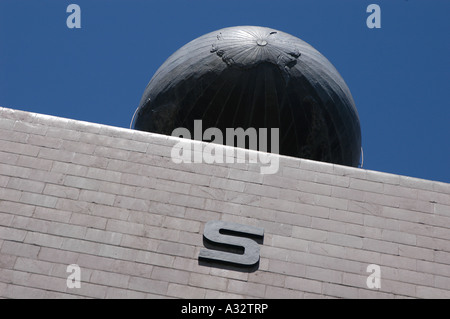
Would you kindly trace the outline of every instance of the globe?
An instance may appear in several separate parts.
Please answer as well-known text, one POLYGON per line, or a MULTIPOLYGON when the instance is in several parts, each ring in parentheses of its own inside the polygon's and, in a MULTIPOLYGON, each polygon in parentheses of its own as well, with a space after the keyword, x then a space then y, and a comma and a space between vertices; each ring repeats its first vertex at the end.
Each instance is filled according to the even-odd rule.
POLYGON ((361 152, 361 131, 358 113, 350 91, 340 74, 326 58, 309 44, 294 36, 271 28, 251 26, 241 26, 222 29, 202 36, 183 46, 165 61, 154 75, 146 87, 133 121, 133 129, 169 135, 174 129, 182 127, 194 132, 194 120, 202 120, 203 129, 214 127, 225 132, 226 128, 279 128, 279 154, 356 167, 359 163, 361 152))

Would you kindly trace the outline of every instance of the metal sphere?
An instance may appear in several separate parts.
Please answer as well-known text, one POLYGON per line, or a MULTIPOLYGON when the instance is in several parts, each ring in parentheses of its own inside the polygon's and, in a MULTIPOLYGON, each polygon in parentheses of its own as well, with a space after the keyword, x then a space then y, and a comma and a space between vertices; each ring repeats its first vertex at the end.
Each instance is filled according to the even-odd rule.
POLYGON ((357 167, 361 150, 361 133, 359 117, 350 91, 339 73, 325 57, 307 43, 289 34, 266 27, 242 26, 228 28, 213 32, 200 37, 187 44, 174 53, 157 71, 147 86, 141 100, 134 123, 134 129, 170 135, 175 128, 184 127, 193 132, 194 120, 203 120, 203 128, 216 127, 223 131, 227 128, 280 128, 279 152, 283 155, 298 157, 357 167))

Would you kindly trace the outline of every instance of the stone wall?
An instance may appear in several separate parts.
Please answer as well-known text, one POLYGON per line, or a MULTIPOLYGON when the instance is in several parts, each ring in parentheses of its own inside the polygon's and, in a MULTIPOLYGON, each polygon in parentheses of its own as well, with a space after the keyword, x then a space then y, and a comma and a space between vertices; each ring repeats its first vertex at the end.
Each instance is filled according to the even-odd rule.
POLYGON ((450 298, 450 184, 443 183, 281 156, 279 173, 272 175, 260 175, 259 164, 174 164, 170 157, 172 147, 178 142, 176 138, 14 110, 0 107, 0 298, 323 298, 450 298), (261 245, 259 269, 250 272, 200 265, 198 256, 203 244, 204 224, 213 220, 222 220, 265 229, 264 241, 261 245), (67 288, 67 265, 77 264, 81 271, 81 288, 67 288), (381 288, 369 289, 367 267, 372 264, 379 265, 381 273, 381 288))

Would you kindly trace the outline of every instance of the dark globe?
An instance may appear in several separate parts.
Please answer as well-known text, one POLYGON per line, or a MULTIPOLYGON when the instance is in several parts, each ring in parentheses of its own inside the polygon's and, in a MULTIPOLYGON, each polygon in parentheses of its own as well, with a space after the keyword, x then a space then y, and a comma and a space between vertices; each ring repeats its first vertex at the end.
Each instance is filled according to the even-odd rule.
POLYGON ((280 128, 279 154, 357 167, 361 152, 361 133, 359 117, 351 94, 346 84, 338 72, 326 58, 306 42, 286 33, 264 27, 244 26, 227 28, 204 35, 187 44, 174 53, 157 71, 147 86, 142 98, 133 123, 133 129, 169 135, 175 128, 184 127, 193 133, 195 120, 202 120, 203 128, 215 127, 225 132, 225 128, 280 128))

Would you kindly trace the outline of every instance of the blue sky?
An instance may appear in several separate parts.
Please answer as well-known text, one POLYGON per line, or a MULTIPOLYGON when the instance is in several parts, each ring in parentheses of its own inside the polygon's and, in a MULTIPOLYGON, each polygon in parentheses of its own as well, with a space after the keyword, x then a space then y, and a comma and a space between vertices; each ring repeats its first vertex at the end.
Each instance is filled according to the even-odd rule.
POLYGON ((360 115, 364 153, 364 168, 374 170, 446 182, 450 183, 450 84, 450 0, 295 0, 259 1, 175 0, 0 0, 0 106, 121 127, 129 127, 130 121, 148 82, 161 64, 175 51, 188 42, 206 33, 226 27, 241 25, 266 26, 292 34, 311 44, 331 61, 341 74, 351 91, 360 115), (381 6, 381 29, 370 29, 366 26, 367 6, 372 3, 381 6), (68 29, 66 8, 73 2, 81 7, 81 29, 68 29))

